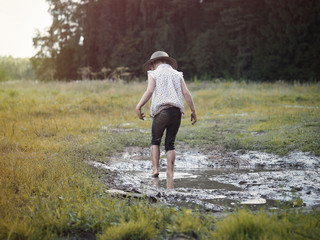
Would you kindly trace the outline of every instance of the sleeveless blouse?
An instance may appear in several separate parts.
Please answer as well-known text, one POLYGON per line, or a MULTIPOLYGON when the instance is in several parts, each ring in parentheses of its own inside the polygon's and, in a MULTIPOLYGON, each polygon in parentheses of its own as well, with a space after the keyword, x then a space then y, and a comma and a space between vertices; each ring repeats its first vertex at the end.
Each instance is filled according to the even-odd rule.
POLYGON ((160 64, 156 69, 152 71, 148 71, 148 75, 149 73, 155 81, 156 85, 152 97, 152 101, 150 111, 150 116, 155 117, 162 110, 173 106, 180 108, 181 113, 184 114, 184 107, 183 96, 181 86, 181 80, 183 77, 183 73, 179 72, 174 69, 168 64, 160 64))

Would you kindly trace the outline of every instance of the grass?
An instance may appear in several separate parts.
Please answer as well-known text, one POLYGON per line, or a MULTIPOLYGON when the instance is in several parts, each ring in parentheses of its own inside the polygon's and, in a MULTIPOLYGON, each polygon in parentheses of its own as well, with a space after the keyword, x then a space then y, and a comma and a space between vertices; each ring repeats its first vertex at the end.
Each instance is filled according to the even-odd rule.
POLYGON ((281 215, 277 215, 273 214, 269 217, 264 211, 254 214, 245 210, 240 210, 235 215, 231 215, 221 221, 216 223, 217 230, 211 233, 211 239, 231 239, 236 240, 257 239, 255 240, 270 239, 278 240, 287 239, 317 239, 320 233, 319 212, 308 214, 310 215, 298 214, 293 212, 289 213, 284 213, 281 215))
POLYGON ((200 141, 200 145, 223 146, 227 149, 236 150, 254 150, 270 152, 281 155, 285 155, 292 151, 298 150, 320 154, 320 117, 320 104, 319 84, 315 85, 289 85, 280 83, 276 84, 271 84, 263 83, 259 84, 253 83, 249 84, 245 83, 230 83, 226 82, 213 84, 207 83, 200 87, 192 86, 194 98, 199 112, 199 117, 200 121, 197 127, 191 128, 183 124, 178 140, 188 144, 197 145, 200 141))
MULTIPOLYGON (((206 239, 213 237, 220 239, 281 239, 302 239, 307 236, 312 239, 319 234, 319 212, 308 214, 289 213, 284 216, 280 214, 269 216, 263 213, 255 214, 248 211, 241 211, 222 220, 218 220, 209 214, 203 214, 189 210, 178 211, 156 204, 150 204, 146 201, 138 201, 115 199, 105 193, 105 187, 99 179, 100 173, 86 165, 86 161, 91 160, 106 162, 112 154, 123 151, 126 146, 149 146, 151 120, 139 121, 135 115, 135 106, 146 87, 146 83, 114 84, 103 82, 42 83, 32 82, 1 83, 0 90, 0 239, 52 239, 74 237, 105 239, 165 239, 174 236, 183 236, 187 238, 206 239), (255 218, 266 224, 264 230, 257 224, 255 218)), ((219 146, 232 150, 255 150, 271 152, 284 155, 294 150, 307 151, 319 155, 320 133, 320 84, 297 84, 291 85, 280 83, 270 84, 223 82, 194 82, 188 85, 193 95, 198 113, 199 122, 194 126, 190 126, 188 117, 183 118, 182 126, 177 139, 179 143, 202 147, 209 149, 219 146)), ((143 110, 148 113, 149 103, 143 110)), ((190 111, 186 110, 186 116, 190 115, 190 111)))

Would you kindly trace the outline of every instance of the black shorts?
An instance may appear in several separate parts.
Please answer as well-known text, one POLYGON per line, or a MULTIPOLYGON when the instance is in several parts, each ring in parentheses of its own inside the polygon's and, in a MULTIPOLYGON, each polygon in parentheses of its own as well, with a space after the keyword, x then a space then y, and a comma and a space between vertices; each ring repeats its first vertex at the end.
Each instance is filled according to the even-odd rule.
POLYGON ((163 110, 153 118, 152 129, 152 136, 151 145, 156 145, 160 146, 161 141, 164 131, 165 129, 166 131, 165 144, 165 148, 166 152, 175 149, 175 139, 180 126, 181 120, 181 114, 182 116, 180 109, 176 107, 171 107, 163 110))

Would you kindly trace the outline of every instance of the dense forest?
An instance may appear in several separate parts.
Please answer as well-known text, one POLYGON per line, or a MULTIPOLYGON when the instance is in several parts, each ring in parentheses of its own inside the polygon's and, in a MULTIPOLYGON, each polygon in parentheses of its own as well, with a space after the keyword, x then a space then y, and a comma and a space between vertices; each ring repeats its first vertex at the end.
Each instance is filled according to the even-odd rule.
POLYGON ((244 79, 264 81, 284 80, 291 81, 320 81, 320 1, 316 0, 198 0, 47 0, 53 20, 52 24, 45 33, 38 32, 33 40, 38 52, 32 60, 38 78, 67 80, 80 79, 99 79, 106 78, 118 71, 124 73, 128 77, 142 77, 141 66, 155 50, 163 50, 178 60, 180 70, 184 71, 186 78, 221 78, 244 79))

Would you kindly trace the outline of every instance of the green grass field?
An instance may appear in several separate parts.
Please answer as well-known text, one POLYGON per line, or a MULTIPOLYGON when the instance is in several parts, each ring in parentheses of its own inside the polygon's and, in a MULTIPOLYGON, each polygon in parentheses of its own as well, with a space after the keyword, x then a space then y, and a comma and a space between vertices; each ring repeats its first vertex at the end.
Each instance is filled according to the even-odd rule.
MULTIPOLYGON (((112 154, 123 151, 125 146, 138 146, 147 147, 149 144, 151 120, 140 121, 135 114, 135 107, 146 87, 146 83, 133 83, 129 84, 101 82, 62 82, 37 83, 33 82, 0 83, 0 149, 1 153, 0 168, 0 239, 53 239, 80 236, 91 239, 168 239, 172 236, 181 235, 198 239, 314 239, 320 234, 320 212, 308 214, 296 213, 277 213, 270 215, 242 210, 218 221, 210 214, 204 214, 189 210, 177 211, 163 206, 142 201, 121 200, 112 198, 105 193, 106 188, 95 170, 86 165, 87 160, 107 162, 112 154)), ((188 84, 195 101, 199 121, 195 126, 191 126, 189 120, 190 111, 187 110, 177 139, 178 143, 209 150, 219 147, 226 151, 241 150, 256 150, 285 155, 292 151, 307 151, 320 156, 320 84, 305 84, 226 82, 217 80, 213 82, 197 82, 188 84)), ((148 116, 149 104, 142 109, 148 116)))

